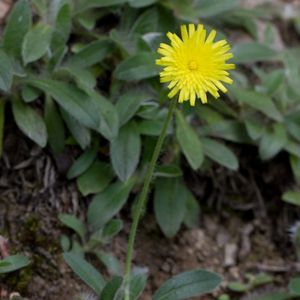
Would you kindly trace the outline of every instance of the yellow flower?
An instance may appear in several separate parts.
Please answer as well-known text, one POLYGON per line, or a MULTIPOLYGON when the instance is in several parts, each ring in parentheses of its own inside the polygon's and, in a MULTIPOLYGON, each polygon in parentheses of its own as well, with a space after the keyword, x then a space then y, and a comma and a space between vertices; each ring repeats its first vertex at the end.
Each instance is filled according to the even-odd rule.
POLYGON ((179 93, 179 103, 188 100, 193 107, 197 97, 201 99, 202 103, 207 103, 207 92, 217 99, 220 96, 218 91, 220 90, 225 93, 227 89, 221 82, 231 84, 233 79, 230 79, 227 70, 233 69, 235 65, 226 63, 227 60, 233 57, 233 54, 229 52, 230 47, 226 40, 214 41, 216 35, 216 31, 212 30, 206 39, 206 31, 202 25, 198 25, 196 29, 194 24, 188 24, 188 30, 186 25, 181 25, 181 39, 175 34, 169 32, 167 35, 171 42, 171 46, 162 42, 157 52, 163 56, 155 62, 165 68, 160 74, 160 79, 162 83, 170 82, 168 86, 170 90, 168 97, 171 98, 179 93))

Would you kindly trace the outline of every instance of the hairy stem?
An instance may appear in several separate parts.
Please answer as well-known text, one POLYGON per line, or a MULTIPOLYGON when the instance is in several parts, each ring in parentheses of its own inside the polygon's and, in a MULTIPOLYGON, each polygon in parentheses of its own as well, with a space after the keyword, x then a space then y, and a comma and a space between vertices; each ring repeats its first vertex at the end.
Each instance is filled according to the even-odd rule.
POLYGON ((124 285, 125 295, 124 300, 130 300, 130 275, 131 271, 132 259, 136 234, 139 223, 142 213, 147 201, 147 197, 154 170, 165 138, 166 134, 176 106, 176 101, 173 100, 169 107, 168 114, 165 120, 161 131, 157 141, 145 178, 144 184, 141 192, 138 199, 136 207, 134 210, 133 219, 129 235, 128 247, 126 259, 124 281, 124 285))

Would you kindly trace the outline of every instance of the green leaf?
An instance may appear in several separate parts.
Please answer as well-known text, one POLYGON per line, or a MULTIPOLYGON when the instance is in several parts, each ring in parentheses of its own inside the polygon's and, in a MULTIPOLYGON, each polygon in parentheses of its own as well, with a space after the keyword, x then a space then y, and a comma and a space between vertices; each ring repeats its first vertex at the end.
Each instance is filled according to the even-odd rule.
POLYGON ((7 54, 4 51, 0 50, 0 66, 1 64, 0 73, 0 90, 2 90, 5 92, 9 91, 11 87, 12 83, 13 75, 13 67, 11 63, 11 61, 7 54))
POLYGON ((72 65, 78 68, 86 68, 100 62, 113 52, 114 46, 112 42, 108 39, 100 39, 89 44, 79 51, 79 52, 72 56, 70 58, 67 62, 67 65, 72 65))
POLYGON ((252 142, 248 135, 246 130, 244 124, 238 121, 227 120, 213 124, 199 128, 199 132, 203 135, 207 136, 208 135, 212 136, 239 143, 250 143, 252 142))
POLYGON ((117 300, 117 295, 119 294, 122 283, 123 282, 122 277, 115 277, 110 281, 109 281, 102 291, 100 299, 103 300, 117 300))
POLYGON ((131 275, 130 282, 130 299, 133 300, 137 300, 142 293, 146 285, 148 277, 147 270, 143 269, 136 269, 138 270, 133 270, 133 274, 131 275))
POLYGON ((203 152, 203 148, 202 143, 197 135, 190 125, 185 120, 183 115, 180 111, 176 111, 176 125, 177 123, 176 132, 176 136, 183 153, 188 161, 191 167, 196 170, 201 166, 204 158, 203 152))
POLYGON ((109 240, 111 239, 120 232, 123 228, 123 224, 122 220, 117 219, 113 219, 104 225, 104 226, 102 230, 102 235, 103 239, 108 241, 109 240))
POLYGON ((155 187, 154 204, 155 217, 161 229, 166 236, 170 238, 176 235, 180 227, 185 215, 186 200, 188 196, 188 192, 181 180, 181 178, 161 178, 156 181, 155 187))
POLYGON ((85 227, 82 221, 73 215, 67 214, 59 214, 59 220, 66 226, 70 228, 76 232, 79 236, 80 237, 82 242, 86 241, 85 240, 85 237, 86 231, 85 227))
POLYGON ((132 176, 136 169, 139 162, 141 150, 141 139, 136 125, 133 121, 124 126, 120 129, 118 137, 114 139, 111 143, 110 150, 110 156, 113 168, 117 175, 121 181, 126 181, 132 176))
POLYGON ((143 120, 138 122, 138 128, 141 135, 158 136, 159 136, 164 123, 164 119, 159 117, 151 120, 143 120))
POLYGON ((59 77, 63 77, 67 79, 75 80, 75 81, 77 85, 80 89, 90 91, 88 90, 94 89, 97 83, 95 76, 95 74, 89 69, 82 69, 72 65, 69 66, 56 68, 55 72, 59 77))
POLYGON ((132 180, 125 183, 118 182, 111 185, 105 190, 101 193, 95 196, 89 206, 87 216, 89 225, 95 230, 101 227, 109 221, 112 217, 118 213, 125 203, 133 186, 134 181, 132 180))
POLYGON ((94 101, 97 107, 97 112, 99 113, 100 117, 100 124, 97 129, 97 131, 110 141, 117 137, 119 128, 119 120, 117 110, 115 106, 100 94, 90 91, 90 95, 94 101))
POLYGON ((22 100, 23 98, 24 102, 29 103, 34 101, 40 96, 41 92, 41 91, 34 88, 28 85, 25 85, 22 89, 22 100))
POLYGON ((30 264, 30 260, 26 256, 22 255, 12 255, 14 256, 9 256, 1 260, 0 261, 0 274, 11 272, 15 271, 21 268, 25 267, 30 264))
POLYGON ((122 4, 127 2, 129 0, 91 0, 87 1, 83 0, 80 0, 78 5, 77 12, 81 12, 88 9, 95 8, 108 7, 110 6, 122 4))
POLYGON ((138 8, 148 6, 153 4, 157 2, 157 0, 129 0, 129 5, 133 7, 138 8))
POLYGON ((63 251, 66 252, 70 251, 71 247, 71 241, 68 236, 64 235, 61 235, 60 238, 60 244, 63 251))
POLYGON ((296 191, 289 191, 285 192, 282 196, 282 199, 286 202, 290 204, 291 204, 295 205, 300 206, 300 192, 296 191))
POLYGON ((284 71, 280 69, 281 70, 276 70, 272 72, 263 78, 262 77, 262 82, 264 90, 266 91, 268 95, 273 95, 279 90, 282 85, 284 81, 284 71))
POLYGON ((251 275, 250 274, 249 279, 251 283, 252 287, 256 287, 268 284, 268 283, 272 283, 274 281, 274 277, 268 274, 264 273, 259 273, 261 274, 257 274, 253 279, 253 275, 251 275))
POLYGON ((70 179, 74 178, 80 175, 88 169, 94 161, 96 159, 98 150, 99 144, 98 142, 95 142, 93 146, 86 150, 83 154, 79 156, 69 169, 67 174, 67 178, 70 179))
POLYGON ((87 89, 93 89, 96 87, 97 83, 97 79, 92 71, 92 70, 87 69, 83 70, 79 68, 70 68, 70 74, 73 75, 76 81, 78 86, 84 90, 87 89))
POLYGON ((81 254, 79 254, 71 252, 68 252, 63 254, 63 256, 65 260, 71 268, 85 283, 95 291, 98 296, 100 296, 102 290, 105 285, 105 282, 101 274, 89 263, 83 258, 81 254))
POLYGON ((100 122, 100 118, 98 110, 94 100, 81 90, 72 84, 69 84, 53 80, 41 79, 32 79, 28 81, 32 85, 42 90, 46 93, 49 93, 59 105, 82 124, 90 128, 95 129, 99 127, 100 122))
POLYGON ((128 58, 124 60, 119 64, 115 70, 115 77, 118 79, 128 81, 136 81, 148 78, 153 77, 159 74, 159 68, 155 65, 155 60, 158 56, 154 53, 150 52, 141 52, 134 56, 128 58))
POLYGON ((292 169, 294 176, 297 182, 300 182, 300 158, 296 156, 292 155, 290 155, 290 165, 292 169))
POLYGON ((299 134, 300 128, 300 113, 298 112, 293 113, 295 114, 290 115, 285 118, 285 122, 287 126, 287 129, 290 135, 299 142, 300 142, 300 138, 299 134))
POLYGON ((22 132, 36 143, 41 147, 45 147, 47 143, 47 132, 45 123, 41 116, 33 109, 29 106, 25 104, 18 99, 14 99, 12 102, 12 106, 14 118, 18 126, 22 132))
POLYGON ((201 0, 196 2, 198 8, 197 12, 197 16, 201 18, 210 18, 219 15, 223 14, 232 10, 237 6, 238 1, 236 0, 228 0, 220 2, 219 0, 201 0))
POLYGON ((46 19, 48 8, 48 0, 31 0, 31 2, 36 10, 39 16, 44 17, 42 18, 46 19))
POLYGON ((154 172, 154 176, 159 177, 165 177, 167 178, 178 177, 182 176, 182 171, 180 167, 176 165, 161 165, 157 166, 154 172))
POLYGON ((130 90, 124 94, 120 95, 116 104, 116 108, 119 116, 120 126, 121 126, 127 123, 135 114, 139 108, 142 102, 148 99, 149 95, 142 91, 137 91, 135 88, 134 90, 130 90))
POLYGON ((77 178, 77 184, 80 191, 84 196, 95 193, 98 193, 102 191, 106 188, 113 177, 113 172, 110 165, 106 163, 98 161, 95 161, 86 171, 77 178))
MULTIPOLYGON (((237 118, 238 116, 238 114, 235 109, 231 108, 229 103, 227 103, 224 101, 213 101, 208 104, 209 107, 213 107, 211 108, 216 111, 220 114, 226 116, 237 118)), ((223 118, 220 121, 225 119, 223 118)))
POLYGON ((292 278, 289 283, 289 286, 288 287, 291 294, 296 296, 300 296, 300 277, 296 278, 292 278))
POLYGON ((221 278, 216 274, 202 269, 188 272, 182 273, 170 279, 163 284, 155 293, 152 300, 176 300, 187 299, 191 297, 198 296, 208 293, 214 290, 221 282, 221 278))
POLYGON ((72 22, 72 17, 71 8, 69 3, 65 3, 65 4, 61 6, 58 12, 56 17, 54 29, 52 34, 51 47, 52 56, 49 64, 53 69, 61 61, 66 51, 66 44, 69 38, 71 32, 72 22))
POLYGON ((143 119, 150 120, 157 118, 157 116, 162 114, 163 111, 165 111, 165 113, 163 115, 164 118, 167 114, 167 111, 161 108, 159 104, 156 102, 151 101, 147 101, 147 102, 142 103, 140 108, 137 113, 137 117, 138 116, 143 119))
POLYGON ((249 291, 251 289, 251 285, 249 284, 245 284, 241 282, 231 282, 228 284, 228 288, 233 291, 236 292, 243 293, 249 291))
POLYGON ((233 62, 236 63, 250 63, 259 61, 263 61, 274 58, 274 57, 277 53, 276 51, 265 45, 255 42, 252 42, 248 43, 244 43, 235 45, 232 50, 234 55, 233 62))
POLYGON ((49 49, 50 42, 52 33, 52 29, 49 25, 43 24, 38 24, 33 28, 25 35, 22 47, 22 55, 23 61, 25 65, 29 63, 37 60, 46 54, 46 53, 49 49))
POLYGON ((131 33, 124 30, 111 29, 110 34, 109 34, 111 39, 120 49, 125 55, 129 55, 130 56, 136 54, 138 45, 139 37, 141 37, 137 34, 131 33))
POLYGON ((101 12, 96 10, 88 10, 76 16, 76 20, 85 30, 90 31, 94 30, 98 20, 99 19, 107 14, 107 11, 103 10, 101 12))
MULTIPOLYGON (((148 9, 143 12, 136 20, 130 29, 130 32, 132 32, 145 35, 146 34, 152 33, 158 31, 158 10, 155 8, 151 9, 148 9)), ((141 5, 143 1, 139 0, 135 1, 141 5)), ((145 36, 142 37, 145 38, 145 36)))
POLYGON ((120 275, 121 273, 121 268, 120 263, 116 257, 113 254, 109 253, 101 252, 97 252, 96 254, 98 258, 105 266, 108 270, 111 275, 120 275))
POLYGON ((229 169, 233 170, 237 170, 239 165, 238 160, 235 154, 227 147, 223 144, 212 139, 204 138, 202 139, 204 154, 209 158, 223 166, 227 167, 229 169))
POLYGON ((297 143, 291 140, 289 140, 285 146, 284 149, 290 153, 291 154, 299 158, 300 158, 300 145, 297 143))
POLYGON ((208 124, 212 124, 220 122, 224 120, 224 116, 213 108, 212 108, 207 105, 206 105, 202 107, 196 107, 196 112, 199 117, 199 119, 204 121, 204 122, 208 124))
POLYGON ((184 224, 189 228, 198 228, 199 224, 200 210, 200 206, 198 202, 190 191, 188 192, 188 196, 186 200, 186 204, 184 220, 184 224))
POLYGON ((257 297, 255 300, 285 300, 292 299, 290 294, 286 292, 266 292, 266 293, 262 295, 257 297))
POLYGON ((21 50, 24 37, 31 26, 32 19, 32 15, 30 7, 28 0, 18 0, 14 6, 9 16, 7 24, 4 31, 3 44, 5 50, 9 53, 20 58, 21 54, 21 50))
POLYGON ((267 160, 272 158, 276 155, 284 148, 288 141, 286 130, 283 124, 281 123, 277 123, 273 125, 272 131, 267 131, 262 137, 259 144, 259 153, 262 160, 267 160))
POLYGON ((252 140, 257 140, 263 135, 265 131, 265 127, 262 121, 258 118, 249 118, 245 120, 245 125, 248 133, 252 140))
POLYGON ((48 135, 48 141, 51 147, 55 154, 61 153, 64 149, 65 143, 65 130, 63 122, 60 114, 54 102, 51 98, 52 97, 46 97, 45 106, 45 121, 47 129, 48 135))
POLYGON ((89 129, 84 126, 80 124, 80 122, 71 115, 68 112, 61 108, 60 110, 63 118, 66 123, 69 130, 72 134, 77 143, 81 146, 82 150, 88 147, 91 143, 91 133, 89 129))
POLYGON ((240 87, 235 86, 231 86, 233 87, 230 87, 230 94, 237 100, 241 103, 246 104, 255 109, 261 112, 270 118, 276 121, 282 121, 282 116, 270 97, 267 95, 255 92, 255 91, 244 89, 240 87))
POLYGON ((4 133, 5 115, 5 104, 6 102, 2 99, 0 99, 0 158, 2 157, 3 149, 4 137, 4 133))

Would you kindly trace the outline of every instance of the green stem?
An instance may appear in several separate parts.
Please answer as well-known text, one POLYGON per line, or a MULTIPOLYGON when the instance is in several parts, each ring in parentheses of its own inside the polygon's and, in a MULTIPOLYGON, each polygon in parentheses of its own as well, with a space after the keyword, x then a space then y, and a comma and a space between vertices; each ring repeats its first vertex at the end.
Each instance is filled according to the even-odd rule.
POLYGON ((139 223, 143 209, 145 206, 149 189, 153 174, 160 152, 171 120, 176 106, 176 100, 172 100, 172 102, 169 107, 168 114, 164 122, 161 132, 157 141, 145 178, 144 184, 140 195, 137 202, 136 208, 134 209, 133 220, 130 230, 129 237, 127 254, 126 259, 124 281, 124 287, 125 295, 124 300, 130 300, 130 275, 131 271, 132 259, 136 234, 139 223))

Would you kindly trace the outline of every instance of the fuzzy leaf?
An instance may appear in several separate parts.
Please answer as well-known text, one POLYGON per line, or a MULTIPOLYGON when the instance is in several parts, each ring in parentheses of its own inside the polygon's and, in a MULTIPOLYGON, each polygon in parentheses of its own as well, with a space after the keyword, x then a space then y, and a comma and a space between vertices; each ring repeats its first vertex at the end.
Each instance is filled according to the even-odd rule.
POLYGON ((176 126, 176 136, 183 153, 188 161, 191 167, 196 170, 201 166, 204 158, 203 152, 203 148, 202 143, 197 135, 190 125, 185 120, 183 115, 179 110, 176 113, 177 128, 176 126))
POLYGON ((71 56, 67 63, 67 65, 74 66, 78 68, 86 68, 91 66, 102 61, 104 59, 110 54, 112 53, 114 46, 112 42, 110 40, 106 39, 100 39, 89 44, 82 49, 77 53, 75 55, 71 56))
POLYGON ((291 204, 295 205, 300 206, 300 192, 296 191, 289 191, 285 192, 282 196, 282 199, 286 202, 290 204, 291 204))
POLYGON ((65 130, 61 115, 60 114, 57 108, 56 104, 50 97, 46 97, 45 106, 45 119, 48 135, 49 144, 54 152, 55 154, 60 153, 63 151, 65 144, 65 130))
POLYGON ((203 140, 202 138, 204 152, 206 156, 229 169, 233 170, 237 170, 238 168, 238 160, 235 154, 227 147, 223 144, 212 139, 204 138, 203 140))
POLYGON ((282 116, 270 97, 267 95, 250 90, 244 89, 240 87, 235 86, 231 86, 233 87, 230 87, 230 93, 238 102, 249 105, 251 107, 261 112, 270 118, 276 121, 282 121, 282 116))
POLYGON ((52 30, 50 26, 45 24, 38 24, 25 35, 22 47, 22 55, 23 61, 25 65, 29 63, 37 60, 43 56, 49 49, 50 39, 51 41, 52 30))
POLYGON ((253 42, 249 43, 238 44, 232 48, 232 50, 234 55, 233 63, 249 63, 259 61, 263 61, 274 58, 275 55, 277 54, 276 51, 265 45, 257 43, 258 42, 253 42))
POLYGON ((3 149, 4 133, 5 115, 5 101, 1 99, 0 100, 0 158, 2 157, 3 149))
POLYGON ((77 143, 79 144, 82 149, 86 149, 91 143, 91 131, 80 123, 80 122, 62 108, 60 110, 63 118, 69 130, 72 134, 77 143))
POLYGON ((262 160, 267 160, 272 158, 276 155, 284 148, 288 141, 286 130, 284 125, 280 123, 278 123, 273 125, 272 131, 267 131, 262 137, 259 144, 259 153, 262 160))
POLYGON ((155 216, 158 223, 161 229, 166 236, 170 238, 174 236, 178 231, 184 218, 185 214, 186 200, 188 196, 188 192, 186 188, 182 183, 181 179, 175 178, 161 178, 156 181, 155 187, 154 206, 155 216))
POLYGON ((118 182, 111 185, 105 190, 94 197, 89 207, 87 216, 89 225, 95 230, 101 227, 111 219, 114 215, 118 213, 125 203, 133 186, 133 182, 132 180, 125 183, 118 182))
POLYGON ((113 172, 110 165, 99 161, 95 161, 86 171, 77 178, 77 182, 78 188, 80 191, 84 196, 95 193, 98 193, 102 191, 106 188, 113 177, 113 172))
POLYGON ((0 72, 0 90, 2 90, 5 92, 9 91, 11 87, 12 83, 13 75, 13 67, 11 63, 11 61, 7 54, 4 51, 0 50, 0 67, 1 65, 0 72))
POLYGON ((75 118, 81 123, 87 127, 97 129, 100 123, 100 117, 98 112, 97 107, 93 99, 81 90, 74 85, 61 82, 53 80, 41 79, 30 79, 29 83, 37 88, 38 88, 51 95, 58 104, 71 115, 75 118))
POLYGON ((11 272, 15 271, 21 268, 25 267, 30 264, 30 261, 26 256, 22 255, 12 255, 14 256, 9 256, 1 260, 0 261, 0 274, 11 272))
POLYGON ((88 169, 91 165, 95 159, 97 155, 99 145, 97 141, 90 149, 88 149, 81 155, 77 158, 68 171, 67 176, 68 180, 76 177, 80 175, 88 169))
POLYGON ((95 267, 94 267, 84 259, 82 255, 76 253, 68 252, 63 254, 65 260, 75 273, 89 286, 98 294, 99 296, 105 284, 105 282, 101 274, 97 271, 95 267))
POLYGON ((150 52, 142 52, 134 56, 128 58, 124 60, 119 64, 115 70, 115 75, 117 79, 128 81, 136 81, 148 78, 153 77, 159 74, 159 68, 155 65, 155 60, 158 56, 154 53, 150 52))
POLYGON ((182 273, 170 279, 163 284, 155 293, 152 300, 176 300, 187 299, 195 296, 199 296, 212 291, 220 284, 221 278, 216 274, 202 269, 188 272, 182 273))
POLYGON ((111 160, 114 170, 122 182, 123 181, 127 181, 133 174, 138 164, 140 158, 141 148, 141 141, 139 133, 136 124, 133 122, 131 122, 126 125, 122 127, 117 138, 116 138, 111 142, 110 153, 111 160))
POLYGON ((47 143, 47 132, 45 123, 41 116, 33 109, 28 105, 25 104, 17 99, 13 99, 12 106, 14 118, 18 126, 22 132, 36 143, 41 147, 45 147, 47 143))
POLYGON ((5 28, 3 40, 3 45, 5 50, 9 53, 20 58, 21 54, 22 45, 24 37, 31 26, 32 19, 32 15, 30 7, 28 0, 18 0, 14 6, 9 16, 7 24, 5 28))
POLYGON ((60 214, 59 216, 59 220, 66 226, 70 228, 76 232, 79 236, 81 239, 84 243, 86 230, 84 225, 82 221, 74 216, 75 215, 65 214, 60 214))

